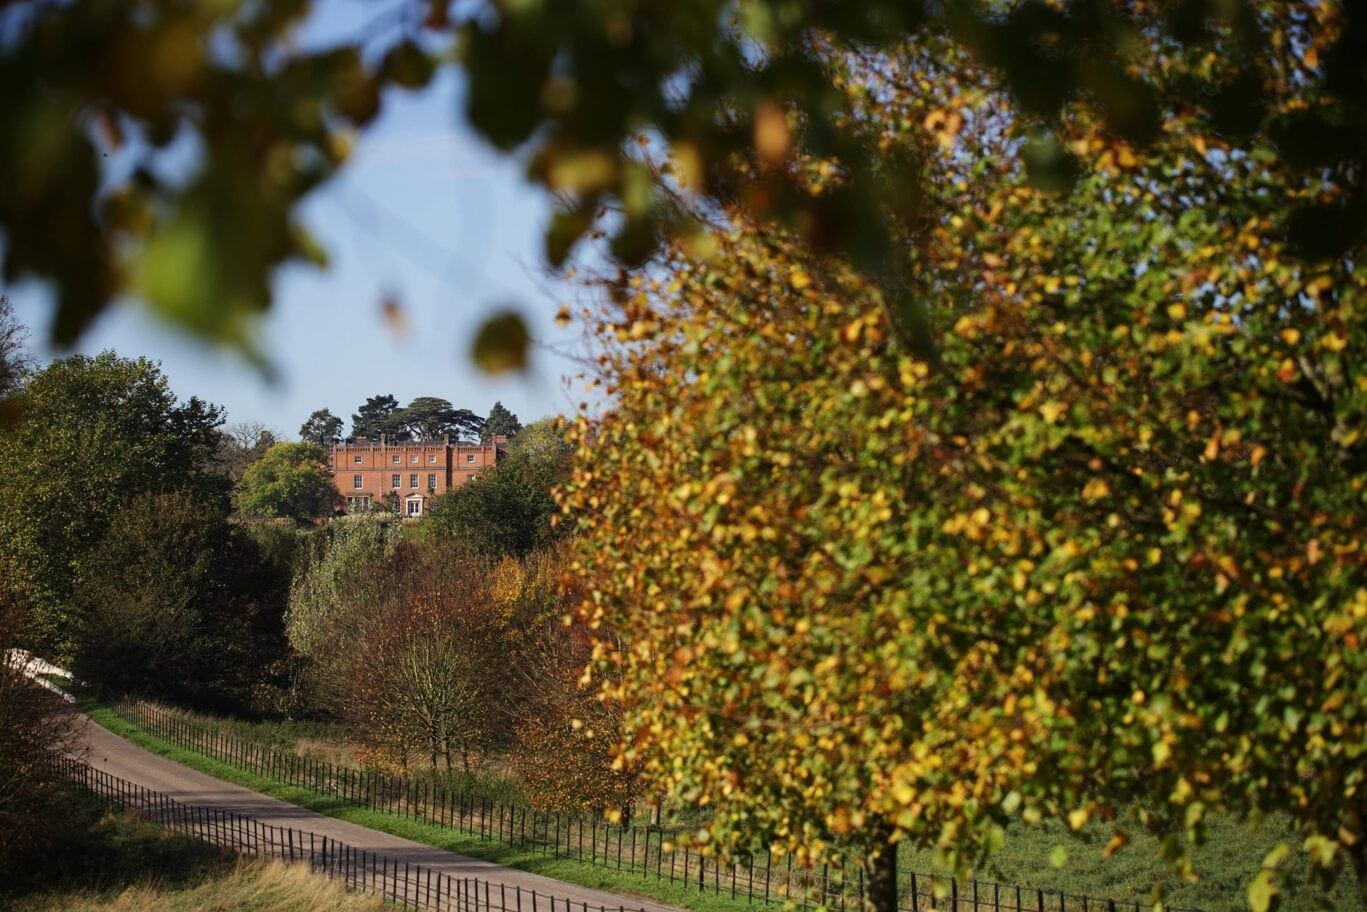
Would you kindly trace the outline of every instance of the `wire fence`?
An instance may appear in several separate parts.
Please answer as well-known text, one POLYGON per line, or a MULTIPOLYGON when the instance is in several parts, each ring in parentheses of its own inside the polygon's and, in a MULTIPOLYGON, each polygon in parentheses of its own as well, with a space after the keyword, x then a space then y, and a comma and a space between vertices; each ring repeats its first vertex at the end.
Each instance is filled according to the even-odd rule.
MULTIPOLYGON (((137 700, 123 703, 119 710, 142 728, 175 745, 272 779, 369 808, 472 834, 491 841, 680 884, 706 892, 752 902, 791 904, 801 909, 856 910, 864 906, 863 870, 794 865, 790 854, 777 863, 767 856, 726 863, 676 845, 676 834, 655 826, 617 825, 590 816, 554 812, 499 802, 429 780, 343 766, 255 743, 226 733, 214 725, 137 700)), ((899 908, 907 912, 1142 912, 1150 904, 1139 900, 1119 900, 974 879, 968 881, 918 871, 899 874, 899 908)), ((1194 912, 1198 910, 1170 908, 1167 912, 1194 912)))
POLYGON ((375 894, 405 908, 430 912, 645 912, 625 906, 602 906, 476 878, 452 876, 424 865, 401 861, 310 832, 266 823, 251 817, 217 808, 184 804, 169 796, 106 773, 69 757, 57 760, 64 774, 93 794, 165 828, 241 855, 307 864, 310 870, 343 883, 348 889, 375 894))

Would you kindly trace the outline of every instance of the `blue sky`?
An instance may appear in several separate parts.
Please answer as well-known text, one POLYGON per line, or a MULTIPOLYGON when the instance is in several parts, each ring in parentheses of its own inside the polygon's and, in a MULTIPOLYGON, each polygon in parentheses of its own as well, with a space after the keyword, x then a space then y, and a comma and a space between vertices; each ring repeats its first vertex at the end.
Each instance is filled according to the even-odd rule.
MULTIPOLYGON (((353 157, 338 178, 308 199, 303 220, 330 252, 330 268, 290 267, 276 274, 274 307, 260 325, 260 347, 277 372, 271 381, 237 355, 198 342, 158 323, 132 301, 108 310, 77 346, 84 353, 111 348, 126 356, 144 355, 160 362, 179 396, 195 395, 226 407, 228 422, 259 421, 291 437, 312 410, 326 407, 346 419, 367 396, 388 392, 404 402, 421 395, 435 395, 484 415, 497 399, 526 422, 546 415, 571 413, 581 396, 561 379, 577 372, 576 363, 540 346, 526 375, 497 380, 481 374, 467 358, 472 334, 486 316, 509 305, 522 313, 538 343, 580 354, 579 328, 558 329, 552 320, 559 304, 572 302, 577 289, 544 274, 540 235, 550 213, 547 195, 524 180, 522 161, 496 153, 463 125, 460 79, 448 66, 423 93, 391 92, 385 96, 381 116, 359 139, 353 157), (408 330, 397 334, 382 317, 381 304, 390 294, 401 303, 408 330)), ((44 345, 52 310, 50 297, 35 282, 2 288, 31 332, 34 354, 42 361, 57 354, 44 345)), ((334 30, 353 33, 377 13, 374 2, 327 0, 320 20, 309 26, 315 37, 334 30)))

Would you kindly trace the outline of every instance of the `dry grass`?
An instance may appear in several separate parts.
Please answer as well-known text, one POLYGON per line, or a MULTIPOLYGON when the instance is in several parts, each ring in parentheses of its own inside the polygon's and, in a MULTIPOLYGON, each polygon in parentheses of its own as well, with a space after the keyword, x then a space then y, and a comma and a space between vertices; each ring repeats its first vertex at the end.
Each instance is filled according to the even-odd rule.
POLYGON ((380 912, 387 907, 378 897, 346 892, 338 883, 310 873, 303 866, 271 861, 241 861, 219 875, 191 884, 143 883, 111 891, 80 890, 74 891, 53 890, 22 897, 14 908, 15 912, 231 912, 313 912, 317 910, 338 910, 342 912, 380 912))

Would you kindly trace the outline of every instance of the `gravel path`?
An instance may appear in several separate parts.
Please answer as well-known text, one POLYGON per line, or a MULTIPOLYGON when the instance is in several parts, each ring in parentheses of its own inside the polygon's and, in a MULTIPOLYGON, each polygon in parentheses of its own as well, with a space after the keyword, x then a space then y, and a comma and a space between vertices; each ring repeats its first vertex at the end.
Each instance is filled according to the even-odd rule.
POLYGON ((245 815, 271 825, 289 827, 337 840, 359 849, 385 855, 402 863, 408 862, 456 877, 476 878, 497 885, 520 888, 580 904, 656 912, 673 912, 677 910, 650 900, 591 889, 442 850, 307 810, 213 777, 154 754, 118 736, 81 715, 82 735, 88 751, 83 760, 95 769, 166 794, 182 803, 210 807, 245 815))

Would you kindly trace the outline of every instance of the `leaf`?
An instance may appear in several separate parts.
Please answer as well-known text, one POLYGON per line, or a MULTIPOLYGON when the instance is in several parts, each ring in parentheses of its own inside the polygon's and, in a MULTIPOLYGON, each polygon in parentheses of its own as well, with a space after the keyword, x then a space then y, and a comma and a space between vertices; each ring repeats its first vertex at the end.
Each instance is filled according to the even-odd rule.
POLYGON ((481 369, 491 374, 523 370, 526 366, 530 337, 525 324, 520 315, 512 311, 504 311, 486 320, 477 333, 472 348, 472 358, 481 369))
POLYGON ((1313 834, 1304 841, 1303 848, 1308 853, 1315 864, 1323 868, 1333 867, 1338 850, 1338 845, 1334 840, 1319 834, 1313 834))
POLYGON ((1270 912, 1279 891, 1273 879, 1273 871, 1265 868, 1256 875, 1247 890, 1247 896, 1252 912, 1270 912))

